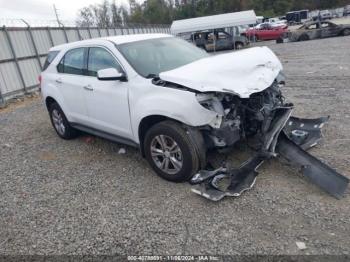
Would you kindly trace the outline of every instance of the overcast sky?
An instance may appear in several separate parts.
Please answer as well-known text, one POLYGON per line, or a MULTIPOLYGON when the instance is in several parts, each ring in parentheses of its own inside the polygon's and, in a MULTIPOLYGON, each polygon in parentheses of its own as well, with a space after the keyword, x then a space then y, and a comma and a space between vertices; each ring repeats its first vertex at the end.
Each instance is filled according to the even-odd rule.
MULTIPOLYGON (((29 20, 33 19, 44 20, 51 20, 55 19, 53 8, 53 4, 55 4, 59 14, 61 20, 76 20, 77 11, 81 8, 88 5, 102 2, 102 0, 0 0, 0 18, 5 19, 9 18, 14 19, 20 18, 29 20)), ((117 4, 123 3, 127 3, 127 0, 116 0, 117 4)))

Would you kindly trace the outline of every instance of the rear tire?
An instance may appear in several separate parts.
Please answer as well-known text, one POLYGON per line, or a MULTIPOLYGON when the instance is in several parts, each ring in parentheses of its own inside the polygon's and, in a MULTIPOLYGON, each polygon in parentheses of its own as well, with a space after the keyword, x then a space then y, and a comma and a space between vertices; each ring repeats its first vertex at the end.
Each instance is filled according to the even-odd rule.
POLYGON ((240 42, 236 42, 234 46, 234 49, 238 50, 243 49, 244 45, 244 44, 240 42))
POLYGON ((199 131, 194 133, 174 121, 167 120, 159 123, 153 126, 147 131, 144 142, 144 150, 146 159, 157 174, 161 177, 169 181, 178 182, 188 181, 199 169, 204 167, 205 163, 205 149, 202 135, 199 131))
POLYGON ((304 34, 299 37, 299 41, 306 41, 310 40, 309 36, 305 34, 304 34))
POLYGON ((59 137, 60 137, 67 140, 75 138, 79 135, 79 131, 73 128, 69 123, 64 113, 58 104, 58 103, 54 102, 50 104, 48 109, 52 125, 54 128, 59 137))
POLYGON ((276 42, 278 44, 284 43, 283 42, 283 37, 282 39, 281 37, 277 39, 276 42))

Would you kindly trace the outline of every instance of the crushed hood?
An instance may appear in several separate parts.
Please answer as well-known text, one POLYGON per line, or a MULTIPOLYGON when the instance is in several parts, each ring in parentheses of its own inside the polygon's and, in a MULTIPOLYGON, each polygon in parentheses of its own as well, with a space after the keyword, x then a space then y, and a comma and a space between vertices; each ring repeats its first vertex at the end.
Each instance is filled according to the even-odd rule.
POLYGON ((279 60, 273 52, 268 47, 255 47, 235 52, 231 52, 226 54, 211 56, 172 70, 160 73, 159 76, 162 80, 185 86, 189 88, 197 90, 201 92, 224 92, 233 93, 243 98, 248 98, 251 94, 262 91, 270 86, 283 68, 279 60))

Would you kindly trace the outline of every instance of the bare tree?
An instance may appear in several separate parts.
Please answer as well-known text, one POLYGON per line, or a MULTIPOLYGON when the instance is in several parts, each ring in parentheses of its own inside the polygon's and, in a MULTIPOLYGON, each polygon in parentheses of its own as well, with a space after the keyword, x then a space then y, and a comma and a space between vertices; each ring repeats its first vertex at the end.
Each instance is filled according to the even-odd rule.
POLYGON ((112 26, 117 27, 121 25, 123 21, 122 18, 120 10, 120 8, 116 5, 115 0, 114 0, 110 7, 111 9, 111 18, 112 26))
POLYGON ((96 21, 93 13, 91 9, 91 5, 90 7, 85 7, 79 10, 78 15, 78 20, 77 18, 76 23, 78 26, 87 27, 94 26, 96 25, 96 21))

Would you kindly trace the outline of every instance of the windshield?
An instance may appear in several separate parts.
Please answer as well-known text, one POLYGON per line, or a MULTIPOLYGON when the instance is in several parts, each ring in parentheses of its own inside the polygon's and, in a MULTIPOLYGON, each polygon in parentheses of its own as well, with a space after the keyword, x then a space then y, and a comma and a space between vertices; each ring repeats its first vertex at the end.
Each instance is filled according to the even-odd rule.
POLYGON ((117 45, 119 50, 137 72, 142 76, 147 78, 157 76, 162 72, 171 70, 209 56, 206 52, 181 39, 173 37, 166 37, 162 38, 151 39, 117 45))

